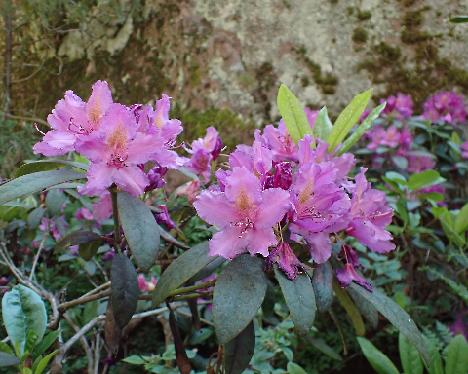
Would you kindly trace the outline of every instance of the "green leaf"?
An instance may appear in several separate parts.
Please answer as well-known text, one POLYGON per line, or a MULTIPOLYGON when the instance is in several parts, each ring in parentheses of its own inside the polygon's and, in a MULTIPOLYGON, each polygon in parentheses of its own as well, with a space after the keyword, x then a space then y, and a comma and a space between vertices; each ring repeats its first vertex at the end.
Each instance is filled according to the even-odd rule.
POLYGON ((121 329, 126 326, 131 319, 137 308, 137 305, 139 293, 137 278, 137 273, 131 261, 124 254, 116 254, 112 260, 111 275, 111 302, 112 310, 116 323, 121 329))
POLYGON ((404 374, 422 374, 424 369, 423 368, 423 364, 421 360, 418 352, 416 349, 400 331, 399 338, 399 350, 401 362, 404 370, 404 374))
POLYGON ((78 230, 64 236, 60 241, 56 243, 56 249, 62 249, 68 247, 72 245, 80 245, 88 243, 102 241, 101 236, 94 232, 82 230, 78 230))
POLYGON ((248 367, 252 357, 253 357, 255 344, 255 333, 253 320, 251 321, 243 331, 233 339, 224 345, 224 368, 226 374, 241 374, 248 367))
POLYGON ((425 170, 419 173, 413 174, 409 177, 408 182, 408 188, 413 191, 417 190, 437 184, 444 182, 445 178, 441 177, 438 171, 430 169, 429 170, 425 170))
POLYGON ((307 373, 302 367, 295 363, 291 362, 290 361, 287 365, 287 370, 288 374, 307 374, 307 373))
POLYGON ((51 186, 59 184, 68 181, 84 178, 86 176, 82 173, 78 173, 69 169, 64 168, 64 169, 31 173, 31 174, 24 175, 10 181, 0 186, 0 205, 26 195, 33 194, 51 186))
POLYGON ((125 236, 139 267, 144 270, 148 270, 155 262, 160 246, 160 235, 159 228, 153 215, 149 207, 141 200, 124 192, 119 192, 117 196, 119 216, 125 236))
POLYGON ((209 264, 218 259, 218 256, 210 257, 208 253, 209 249, 208 242, 204 242, 196 245, 182 254, 165 270, 157 283, 153 293, 153 302, 155 306, 163 302, 169 295, 173 291, 190 279, 209 264))
POLYGON ((277 104, 280 114, 284 121, 290 135, 292 139, 296 142, 301 139, 307 134, 312 134, 312 129, 305 114, 304 107, 293 93, 288 89, 286 85, 282 84, 281 85, 278 92, 277 100, 277 104))
POLYGON ((332 123, 328 115, 327 107, 325 105, 319 112, 315 121, 313 128, 313 133, 315 137, 321 139, 325 141, 327 141, 332 129, 332 123))
POLYGON ((84 260, 89 261, 96 255, 101 244, 101 241, 91 241, 93 242, 84 243, 79 245, 79 254, 84 260))
POLYGON ((441 356, 438 349, 437 344, 433 343, 431 344, 429 340, 427 340, 430 347, 430 361, 428 366, 426 366, 427 370, 429 374, 444 374, 444 369, 441 356))
POLYGON ((213 319, 218 340, 221 345, 231 340, 241 332, 252 321, 264 298, 267 286, 267 280, 263 270, 263 261, 258 258, 245 254, 237 257, 225 267, 218 278, 214 289, 213 306, 213 319))
POLYGON ((345 140, 337 153, 339 155, 341 155, 349 150, 353 145, 357 143, 364 134, 372 127, 373 123, 378 117, 385 107, 386 103, 384 102, 372 110, 370 113, 353 133, 345 140))
POLYGON ((0 341, 0 352, 2 352, 10 354, 14 354, 13 349, 6 343, 2 341, 0 341))
POLYGON ((287 305, 290 311, 292 319, 296 329, 302 334, 308 334, 313 324, 315 318, 316 308, 314 290, 312 286, 310 278, 305 274, 299 274, 294 281, 292 281, 285 277, 283 273, 275 266, 274 272, 283 293, 287 305))
POLYGON ((34 371, 34 374, 42 374, 46 368, 50 361, 58 352, 59 351, 55 351, 48 355, 47 355, 40 360, 37 365, 37 366, 34 371))
POLYGON ((450 18, 450 22, 455 23, 467 23, 468 21, 468 16, 464 15, 460 15, 458 16, 454 16, 450 18))
POLYGON ((355 291, 351 288, 348 288, 347 290, 349 294, 355 303, 355 304, 359 310, 361 315, 369 322, 371 327, 375 329, 378 324, 378 312, 372 304, 360 294, 355 291))
POLYGON ((334 351, 333 348, 328 345, 323 339, 319 338, 314 338, 310 336, 306 336, 305 338, 308 343, 309 343, 315 348, 326 355, 338 361, 342 360, 341 356, 334 351))
POLYGON ((0 352, 0 367, 5 367, 17 365, 20 363, 20 360, 15 356, 14 355, 3 352, 0 352))
POLYGON ((62 190, 58 189, 53 189, 47 192, 46 201, 45 199, 46 206, 51 215, 60 215, 62 207, 65 203, 66 201, 66 197, 62 190))
POLYGON ((445 372, 447 374, 466 374, 468 371, 468 344, 465 339, 462 335, 456 335, 450 342, 447 349, 446 369, 445 372))
POLYGON ((361 336, 365 334, 365 326, 360 313, 358 309, 346 291, 341 288, 337 283, 333 283, 333 289, 338 300, 347 313, 351 320, 357 335, 361 336))
POLYGON ((30 229, 33 229, 37 227, 40 223, 44 215, 45 211, 45 209, 41 207, 37 207, 30 212, 27 218, 27 223, 30 229))
POLYGON ((49 159, 45 160, 42 160, 30 162, 24 164, 16 170, 15 175, 15 179, 23 175, 29 174, 42 171, 56 170, 62 168, 67 167, 78 168, 83 170, 87 170, 87 165, 82 163, 64 160, 55 159, 49 159))
POLYGON ((375 347, 370 341, 366 339, 361 337, 357 337, 358 342, 364 354, 368 360, 374 370, 379 374, 399 374, 398 370, 390 359, 384 354, 375 347))
POLYGON ((333 271, 331 266, 329 262, 325 262, 327 263, 317 265, 313 272, 312 279, 312 285, 313 285, 316 302, 319 312, 324 312, 329 310, 332 304, 333 298, 332 282, 333 278, 333 271))
POLYGON ((468 204, 465 204, 460 210, 457 214, 455 218, 454 227, 455 231, 460 234, 464 233, 468 228, 468 204))
POLYGON ((345 138, 357 122, 366 108, 371 97, 372 91, 370 89, 355 96, 352 100, 340 114, 334 124, 328 140, 329 146, 329 151, 333 151, 345 138))
POLYGON ((50 347, 57 339, 60 333, 60 331, 58 330, 54 330, 49 333, 37 344, 32 353, 33 356, 36 357, 45 353, 50 347))
POLYGON ((19 353, 23 355, 28 335, 34 333, 39 341, 43 338, 47 323, 47 318, 46 309, 43 301, 39 295, 32 290, 22 285, 17 285, 3 296, 2 303, 2 311, 3 321, 9 337, 13 345, 19 347, 19 353))
POLYGON ((410 317, 399 305, 376 289, 371 292, 368 291, 358 285, 352 283, 349 287, 350 287, 365 298, 385 317, 414 345, 421 355, 426 364, 429 362, 429 357, 426 345, 420 332, 414 322, 410 317))

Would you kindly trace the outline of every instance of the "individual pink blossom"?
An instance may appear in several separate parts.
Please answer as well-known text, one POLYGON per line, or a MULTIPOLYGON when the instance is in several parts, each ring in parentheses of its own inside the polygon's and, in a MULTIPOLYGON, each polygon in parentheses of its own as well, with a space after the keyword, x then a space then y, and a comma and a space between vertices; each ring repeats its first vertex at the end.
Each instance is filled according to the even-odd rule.
POLYGON ((304 167, 299 171, 291 188, 291 199, 293 206, 293 215, 290 226, 291 231, 302 236, 309 245, 312 259, 318 263, 322 263, 328 260, 331 255, 331 243, 329 239, 329 234, 346 228, 348 221, 348 212, 350 208, 350 200, 347 194, 336 183, 336 170, 331 162, 321 164, 312 164, 308 167, 304 167))
POLYGON ((433 122, 444 122, 453 125, 464 123, 467 118, 467 112, 465 108, 464 100, 463 96, 453 92, 438 92, 427 99, 423 106, 424 110, 423 115, 424 118, 433 122))
POLYGON ((218 255, 231 259, 238 255, 247 251, 253 254, 258 253, 265 257, 269 255, 268 247, 278 244, 273 228, 284 216, 290 205, 288 192, 278 188, 273 188, 262 191, 260 180, 250 171, 245 168, 234 168, 227 178, 224 192, 220 192, 207 190, 201 193, 194 204, 199 216, 208 223, 218 227, 220 231, 214 234, 210 242, 210 255, 218 255))
POLYGON ((267 259, 267 264, 277 264, 280 269, 285 273, 288 279, 292 280, 296 279, 298 273, 302 268, 302 264, 295 255, 290 245, 283 242, 278 245, 272 249, 267 259))
POLYGON ((217 158, 221 151, 223 144, 216 129, 213 127, 208 127, 205 137, 194 140, 191 145, 191 151, 194 152, 201 149, 205 150, 207 153, 211 154, 213 160, 217 158))
POLYGON ((151 281, 147 281, 144 275, 139 273, 137 279, 138 283, 138 287, 141 292, 149 292, 153 291, 157 283, 157 279, 155 277, 151 277, 151 281))
POLYGON ((262 135, 258 134, 258 139, 268 148, 272 151, 273 157, 273 161, 278 162, 289 160, 294 160, 296 157, 297 147, 288 132, 283 120, 281 120, 277 128, 272 125, 267 125, 263 131, 262 135))
POLYGON ((351 208, 350 210, 351 220, 346 232, 368 247, 372 250, 379 253, 385 253, 395 249, 395 244, 391 242, 392 238, 391 234, 384 229, 392 222, 393 211, 387 204, 384 192, 378 190, 372 189, 365 176, 366 169, 362 167, 360 172, 355 178, 355 184, 351 200, 351 208))
POLYGON ((466 141, 460 145, 461 156, 465 159, 468 159, 468 141, 466 141))
POLYGON ((291 163, 286 162, 275 163, 272 169, 266 177, 265 182, 265 188, 281 188, 288 191, 292 184, 293 180, 293 172, 291 163))
POLYGON ((129 109, 119 104, 112 104, 103 118, 99 130, 77 143, 77 150, 91 161, 87 174, 87 182, 80 192, 89 195, 102 195, 113 183, 123 190, 135 196, 142 194, 149 183, 148 176, 137 166, 148 161, 162 161, 157 157, 158 151, 165 147, 160 138, 150 134, 138 132, 135 118, 129 109))
POLYGON ((75 145, 78 139, 85 137, 90 134, 99 129, 102 119, 107 110, 112 103, 112 97, 107 82, 101 81, 97 81, 92 88, 92 93, 87 102, 83 102, 82 99, 71 91, 66 91, 64 98, 59 101, 54 109, 47 119, 52 129, 45 134, 43 140, 35 145, 33 149, 36 154, 42 154, 46 156, 55 156, 62 155, 75 150, 75 145))
POLYGON ((85 207, 80 207, 75 213, 75 218, 79 220, 93 220, 94 218, 93 214, 92 213, 89 209, 85 207))
POLYGON ((372 291, 372 287, 370 283, 366 279, 356 272, 354 266, 350 263, 346 263, 343 268, 336 269, 336 276, 340 286, 344 288, 348 286, 353 282, 357 283, 369 291, 372 291))
POLYGON ((385 99, 381 99, 381 103, 385 101, 386 105, 382 113, 387 116, 393 117, 400 120, 408 118, 412 116, 413 110, 413 101, 411 96, 400 93, 396 93, 398 94, 390 96, 385 99))

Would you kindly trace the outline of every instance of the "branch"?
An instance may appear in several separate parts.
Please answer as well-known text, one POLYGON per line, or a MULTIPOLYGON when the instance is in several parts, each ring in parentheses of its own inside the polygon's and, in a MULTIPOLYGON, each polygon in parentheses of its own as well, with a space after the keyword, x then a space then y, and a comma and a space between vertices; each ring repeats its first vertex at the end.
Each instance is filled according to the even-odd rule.
MULTIPOLYGON (((92 373, 93 371, 94 366, 93 357, 93 353, 88 342, 88 341, 84 335, 83 335, 79 337, 81 344, 86 354, 88 362, 88 373, 92 373)), ((64 313, 63 316, 65 319, 77 334, 80 330, 79 326, 75 324, 75 323, 72 319, 68 314, 69 313, 64 313)))

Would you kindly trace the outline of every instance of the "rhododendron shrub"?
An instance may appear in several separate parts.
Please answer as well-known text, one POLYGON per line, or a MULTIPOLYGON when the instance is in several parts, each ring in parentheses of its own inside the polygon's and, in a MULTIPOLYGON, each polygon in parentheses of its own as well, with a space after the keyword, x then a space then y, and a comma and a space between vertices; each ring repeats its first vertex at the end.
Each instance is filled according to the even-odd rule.
MULTIPOLYGON (((383 117, 406 122, 413 110, 411 99, 403 94, 395 96, 363 116, 371 97, 370 90, 357 95, 332 124, 325 107, 318 112, 305 108, 286 86, 281 85, 278 95, 279 122, 256 130, 250 144, 240 144, 230 152, 226 151, 215 127, 209 127, 205 135, 189 144, 178 144, 177 137, 183 129, 181 122, 170 117, 171 97, 164 95, 154 103, 126 105, 114 102, 108 83, 99 81, 94 84, 87 102, 68 90, 48 118, 50 128, 33 150, 47 159, 25 164, 18 172, 19 177, 0 186, 0 204, 10 203, 20 197, 48 189, 46 200, 57 189, 66 191, 72 198, 86 203, 73 216, 80 229, 69 232, 60 214, 55 218, 43 217, 38 223, 44 239, 52 236, 56 250, 68 248, 67 258, 91 261, 99 253, 110 265, 110 280, 74 300, 59 305, 52 294, 36 289, 51 300, 53 326, 57 326, 63 312, 90 299, 106 298, 105 336, 109 351, 109 363, 116 360, 123 331, 132 319, 148 313, 168 313, 176 350, 177 364, 182 373, 189 372, 191 364, 186 354, 174 311, 188 303, 195 330, 200 328, 199 312, 210 310, 218 343, 224 345, 224 358, 220 349, 214 354, 226 369, 235 363, 241 371, 249 365, 255 342, 253 320, 264 300, 268 285, 277 285, 283 294, 296 330, 307 341, 317 313, 330 310, 333 294, 351 315, 362 303, 388 318, 427 359, 425 344, 415 324, 397 304, 385 296, 362 271, 361 258, 372 254, 385 255, 397 249, 390 228, 394 212, 385 193, 371 182, 370 171, 350 151, 382 112, 383 117), (198 225, 206 225, 210 239, 189 241, 180 226, 187 208, 198 225), (175 189, 165 188, 165 177, 172 172, 191 179, 175 189), (186 205, 173 207, 173 201, 183 196, 186 205), (158 278, 154 277, 154 267, 158 267, 158 278), (153 310, 134 314, 142 308, 153 310), (168 307, 157 309, 162 302, 168 307)), ((370 131, 371 147, 401 147, 407 152, 411 146, 411 134, 402 126, 387 129, 381 124, 370 131)), ((353 325, 358 334, 363 334, 363 325, 352 315, 353 325)), ((425 159, 413 162, 425 170, 425 159)), ((428 187, 415 180, 413 185, 428 187)), ((60 365, 62 354, 55 364, 60 365)))

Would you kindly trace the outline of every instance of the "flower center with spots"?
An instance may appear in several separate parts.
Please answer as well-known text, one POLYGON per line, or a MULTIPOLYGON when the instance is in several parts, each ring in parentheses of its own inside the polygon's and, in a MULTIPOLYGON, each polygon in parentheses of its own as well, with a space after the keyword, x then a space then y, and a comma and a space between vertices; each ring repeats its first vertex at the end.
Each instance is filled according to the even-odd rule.
POLYGON ((120 169, 121 168, 126 167, 126 165, 125 163, 128 158, 128 156, 124 156, 120 154, 116 153, 112 153, 110 157, 110 159, 107 163, 108 166, 120 169))
POLYGON ((252 207, 252 203, 249 197, 245 191, 243 189, 239 194, 236 199, 236 204, 239 210, 244 211, 248 210, 252 207))
POLYGON ((250 218, 246 217, 245 218, 236 222, 231 224, 232 226, 237 227, 241 229, 241 231, 238 237, 239 239, 243 238, 248 231, 254 228, 254 225, 250 218))

